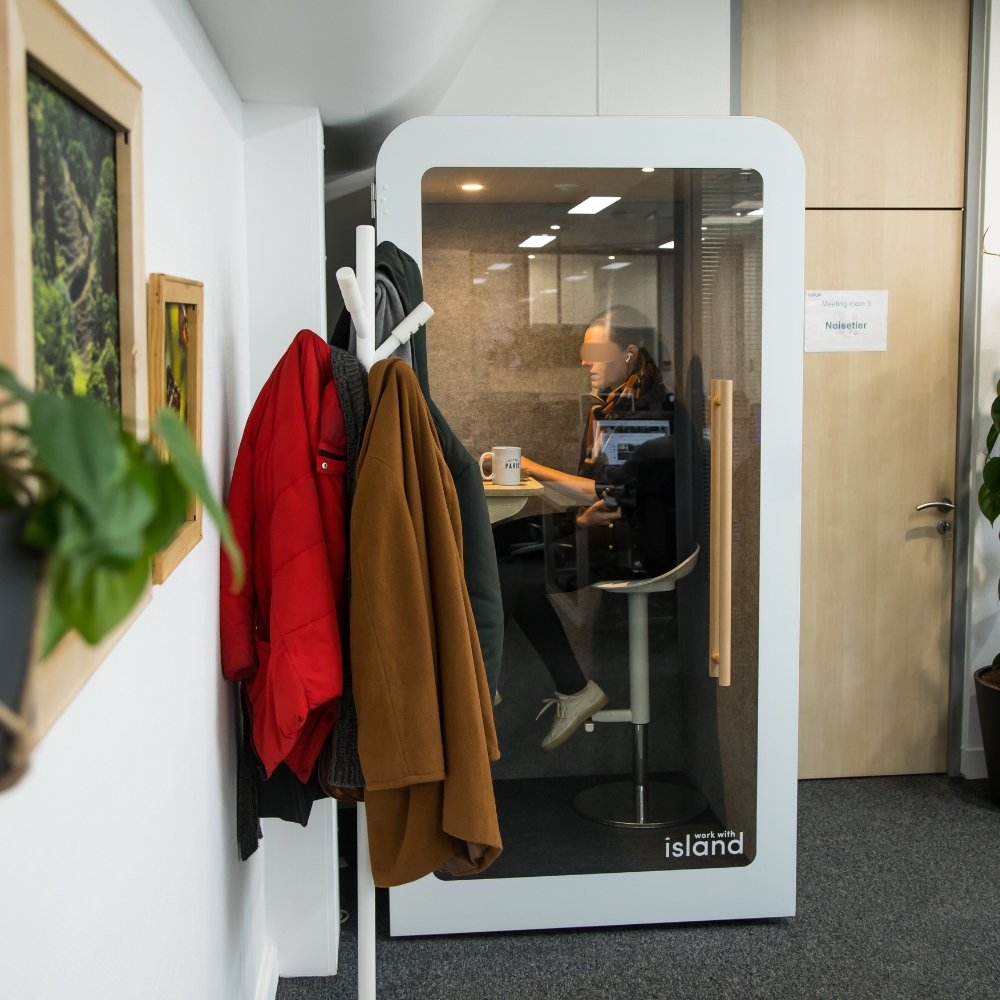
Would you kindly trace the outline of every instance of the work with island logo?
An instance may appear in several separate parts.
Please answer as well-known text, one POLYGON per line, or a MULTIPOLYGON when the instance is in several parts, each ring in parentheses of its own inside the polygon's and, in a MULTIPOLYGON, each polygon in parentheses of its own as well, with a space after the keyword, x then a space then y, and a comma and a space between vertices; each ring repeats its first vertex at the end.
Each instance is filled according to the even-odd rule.
POLYGON ((687 834, 684 838, 665 838, 665 856, 674 858, 689 857, 704 857, 734 855, 742 855, 744 834, 728 830, 720 832, 715 831, 691 834, 687 834))

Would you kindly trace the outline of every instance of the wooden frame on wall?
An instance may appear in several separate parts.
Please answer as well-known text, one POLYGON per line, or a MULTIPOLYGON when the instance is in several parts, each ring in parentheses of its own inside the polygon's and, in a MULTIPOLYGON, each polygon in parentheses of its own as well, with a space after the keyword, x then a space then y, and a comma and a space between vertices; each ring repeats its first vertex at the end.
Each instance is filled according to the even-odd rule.
MULTIPOLYGON (((201 457, 202 438, 203 286, 201 282, 158 274, 150 274, 148 291, 148 378, 150 415, 154 416, 164 405, 173 408, 185 423, 201 457), (180 347, 183 352, 184 374, 175 373, 171 363, 174 359, 170 342, 175 328, 180 345, 174 344, 174 352, 180 347)), ((196 497, 190 497, 187 520, 179 529, 171 543, 153 558, 153 583, 162 584, 173 570, 202 538, 202 504, 196 497)), ((157 442, 164 455, 166 450, 157 442)))
MULTIPOLYGON (((36 385, 28 96, 29 71, 114 131, 114 170, 116 221, 118 332, 118 395, 124 425, 143 440, 149 435, 144 294, 142 156, 142 87, 53 0, 0 0, 0 362, 10 368, 24 385, 36 385)), ((76 632, 69 633, 46 659, 32 663, 21 711, 29 726, 21 750, 29 750, 42 738, 150 600, 149 587, 125 621, 96 646, 88 646, 76 632)))

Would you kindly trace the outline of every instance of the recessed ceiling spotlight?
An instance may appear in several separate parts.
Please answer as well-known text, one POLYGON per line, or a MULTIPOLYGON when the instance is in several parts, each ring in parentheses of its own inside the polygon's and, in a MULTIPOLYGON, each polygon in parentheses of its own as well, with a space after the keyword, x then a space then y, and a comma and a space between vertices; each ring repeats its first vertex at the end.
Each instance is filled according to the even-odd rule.
POLYGON ((550 226, 551 231, 552 230, 559 230, 561 229, 560 225, 554 224, 550 226))
POLYGON ((702 226, 701 229, 704 232, 708 230, 708 227, 706 226, 702 226))
POLYGON ((608 260, 615 260, 615 256, 613 255, 609 255, 608 258, 608 260))
POLYGON ((486 278, 476 278, 471 282, 475 285, 481 285, 486 282, 486 278))
POLYGON ((537 234, 529 237, 518 245, 522 248, 540 248, 555 240, 555 236, 547 234, 537 234))
POLYGON ((543 289, 540 294, 556 294, 559 290, 555 288, 551 288, 547 289, 543 289))
POLYGON ((468 192, 475 192, 483 190, 483 185, 478 183, 467 183, 461 185, 461 190, 468 192))
POLYGON ((645 167, 641 168, 643 173, 649 173, 654 172, 655 168, 651 167, 645 167))
POLYGON ((572 208, 568 210, 568 214, 597 214, 613 204, 621 200, 620 196, 591 196, 572 208))
POLYGON ((671 240, 659 246, 660 249, 670 249, 670 250, 674 249, 674 242, 675 241, 671 240))
POLYGON ((511 267, 513 265, 508 262, 497 262, 499 263, 494 263, 488 266, 487 270, 492 271, 503 271, 511 267))
POLYGON ((630 262, 613 262, 615 263, 610 263, 601 267, 602 270, 616 270, 624 268, 630 266, 630 262))
POLYGON ((528 256, 528 259, 535 259, 536 255, 532 254, 530 254, 526 256, 528 256))
POLYGON ((564 280, 574 282, 586 280, 590 276, 586 274, 578 274, 574 275, 567 276, 564 280))

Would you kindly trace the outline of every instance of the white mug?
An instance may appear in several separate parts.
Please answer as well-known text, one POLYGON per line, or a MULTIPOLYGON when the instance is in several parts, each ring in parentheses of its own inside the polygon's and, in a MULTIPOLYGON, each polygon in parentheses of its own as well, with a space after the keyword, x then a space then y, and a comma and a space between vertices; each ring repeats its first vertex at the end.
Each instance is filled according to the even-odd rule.
POLYGON ((510 486, 520 485, 521 476, 520 471, 520 447, 494 446, 493 450, 482 454, 479 461, 482 479, 492 481, 495 485, 510 486), (491 458, 493 470, 488 477, 483 470, 483 463, 487 457, 491 458))

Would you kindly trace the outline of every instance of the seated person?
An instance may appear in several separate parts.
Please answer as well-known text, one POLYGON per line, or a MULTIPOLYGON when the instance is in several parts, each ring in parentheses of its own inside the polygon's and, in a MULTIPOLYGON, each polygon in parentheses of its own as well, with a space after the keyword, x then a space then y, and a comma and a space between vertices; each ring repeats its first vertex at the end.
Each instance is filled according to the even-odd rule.
MULTIPOLYGON (((620 576, 653 575, 672 569, 675 550, 674 517, 673 438, 663 437, 641 444, 623 465, 610 465, 594 454, 595 421, 621 419, 641 414, 664 419, 669 413, 669 400, 659 369, 642 343, 654 334, 648 321, 636 310, 622 305, 603 312, 588 325, 581 351, 581 363, 588 369, 594 398, 583 436, 578 474, 571 475, 539 464, 522 455, 521 472, 555 486, 584 505, 572 513, 564 531, 588 530, 590 559, 588 581, 620 576), (623 496, 611 509, 600 494, 609 486, 623 496), (622 507, 629 509, 629 516, 622 520, 622 507)), ((541 747, 548 752, 564 743, 584 720, 606 705, 608 698, 596 682, 585 679, 558 616, 547 597, 540 529, 521 519, 495 528, 505 618, 514 618, 545 663, 556 684, 555 697, 546 701, 542 711, 554 705, 557 715, 541 747)), ((577 567, 575 576, 578 582, 582 567, 577 567)))

